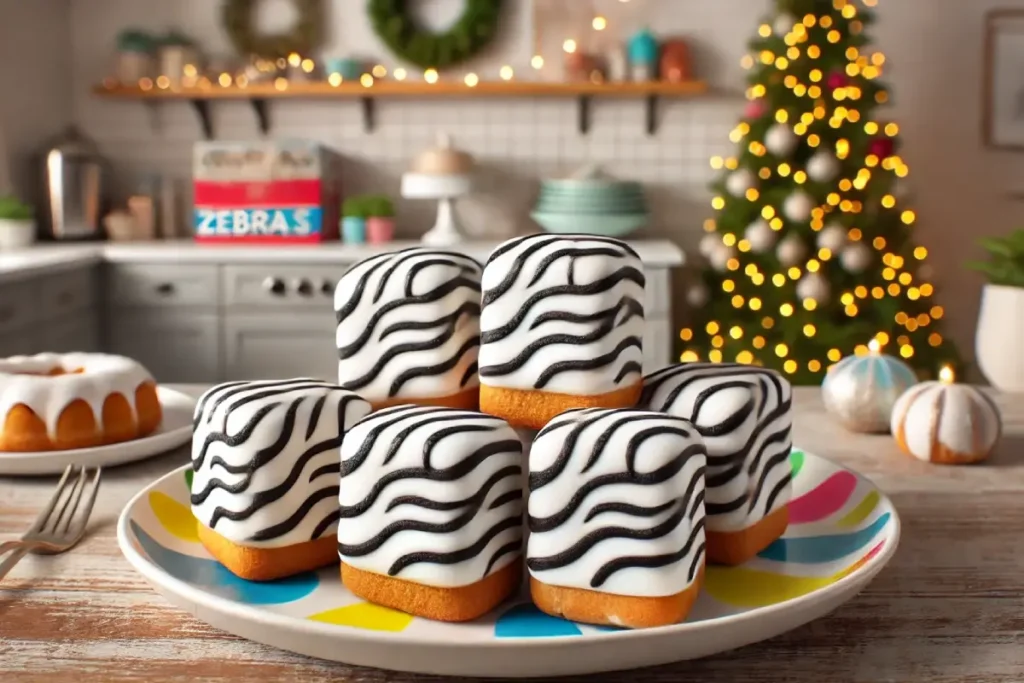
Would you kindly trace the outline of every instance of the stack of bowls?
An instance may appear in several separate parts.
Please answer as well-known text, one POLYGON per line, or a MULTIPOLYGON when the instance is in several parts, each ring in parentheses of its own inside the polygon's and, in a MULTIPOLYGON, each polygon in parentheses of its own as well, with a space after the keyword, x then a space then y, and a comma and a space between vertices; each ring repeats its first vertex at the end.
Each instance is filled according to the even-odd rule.
POLYGON ((604 176, 598 172, 590 171, 577 177, 543 180, 537 206, 531 216, 548 233, 581 233, 615 237, 627 235, 645 225, 649 218, 646 202, 641 185, 636 182, 618 180, 604 176))

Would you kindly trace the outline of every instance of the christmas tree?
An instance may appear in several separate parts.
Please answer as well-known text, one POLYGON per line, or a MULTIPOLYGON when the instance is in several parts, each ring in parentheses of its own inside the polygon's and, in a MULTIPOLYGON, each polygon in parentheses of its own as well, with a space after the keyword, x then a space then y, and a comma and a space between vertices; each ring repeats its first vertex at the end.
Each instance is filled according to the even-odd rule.
POLYGON ((863 354, 876 347, 903 358, 923 377, 935 375, 942 364, 958 365, 955 349, 939 330, 943 309, 934 302, 926 249, 912 242, 916 213, 906 203, 908 166, 901 157, 897 123, 880 121, 877 110, 889 101, 889 89, 881 82, 886 58, 870 48, 866 29, 872 23, 875 0, 776 0, 776 14, 761 25, 742 66, 750 70, 745 114, 729 137, 739 147, 735 157, 711 159, 712 167, 722 171, 713 184, 715 217, 707 221, 700 249, 708 263, 700 283, 687 294, 701 322, 680 332, 684 345, 682 360, 751 363, 779 369, 795 384, 819 383, 830 365, 849 353, 863 354))

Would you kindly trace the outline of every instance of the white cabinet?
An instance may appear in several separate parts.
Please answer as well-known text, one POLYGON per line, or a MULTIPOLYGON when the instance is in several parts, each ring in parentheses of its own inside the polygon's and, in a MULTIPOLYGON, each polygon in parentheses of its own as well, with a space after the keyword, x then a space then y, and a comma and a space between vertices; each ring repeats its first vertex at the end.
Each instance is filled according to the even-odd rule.
POLYGON ((224 319, 225 380, 266 379, 286 379, 306 376, 335 382, 337 375, 337 354, 335 346, 335 324, 332 312, 314 313, 279 312, 251 314, 234 314, 229 312, 224 319))
POLYGON ((132 358, 144 365, 160 383, 210 383, 219 381, 221 376, 219 321, 216 313, 202 312, 187 308, 167 307, 148 310, 117 309, 110 316, 107 344, 110 352, 132 358))
POLYGON ((39 350, 58 353, 79 352, 97 352, 101 350, 99 335, 99 324, 96 312, 92 310, 88 310, 61 320, 47 322, 42 325, 39 336, 39 350))

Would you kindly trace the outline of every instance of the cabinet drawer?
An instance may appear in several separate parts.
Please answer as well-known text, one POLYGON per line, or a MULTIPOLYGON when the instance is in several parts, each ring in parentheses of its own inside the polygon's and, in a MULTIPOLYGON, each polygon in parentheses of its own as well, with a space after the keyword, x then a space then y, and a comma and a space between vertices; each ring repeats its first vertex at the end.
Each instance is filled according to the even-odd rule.
POLYGON ((645 273, 646 285, 644 306, 645 316, 650 317, 668 313, 671 299, 671 284, 670 271, 666 269, 660 269, 646 268, 645 273))
POLYGON ((18 330, 35 321, 38 317, 40 300, 38 294, 39 287, 37 279, 12 283, 0 284, 0 334, 18 330))
POLYGON ((46 351, 57 353, 86 352, 96 352, 100 350, 98 321, 93 311, 85 311, 75 316, 60 320, 51 321, 43 325, 40 332, 41 345, 46 351))
POLYGON ((112 316, 108 325, 109 351, 132 358, 144 365, 160 383, 211 383, 220 381, 220 367, 221 349, 218 317, 215 313, 198 311, 191 308, 169 308, 161 310, 119 309, 112 316))
POLYGON ((0 335, 0 358, 4 358, 17 355, 30 355, 42 352, 45 350, 40 343, 40 339, 33 328, 24 328, 19 331, 7 332, 0 335))
POLYGON ((191 306, 216 307, 219 301, 217 265, 122 264, 116 264, 107 269, 110 300, 112 304, 122 306, 191 306))
POLYGON ((644 373, 646 374, 671 364, 675 337, 671 329, 670 322, 666 319, 646 319, 643 341, 644 373))
POLYGON ((288 379, 298 377, 312 377, 332 381, 337 378, 337 355, 334 342, 335 323, 332 314, 326 311, 321 313, 306 312, 298 313, 282 311, 272 313, 245 315, 227 314, 224 319, 225 374, 227 381, 257 379, 288 379))
POLYGON ((292 309, 299 307, 309 309, 328 310, 333 308, 334 287, 348 266, 343 264, 336 266, 267 265, 225 266, 222 272, 225 305, 231 306, 285 307, 292 309))
POLYGON ((96 302, 98 281, 97 271, 91 268, 70 271, 45 277, 40 280, 41 314, 47 319, 59 318, 65 314, 89 308, 96 302))

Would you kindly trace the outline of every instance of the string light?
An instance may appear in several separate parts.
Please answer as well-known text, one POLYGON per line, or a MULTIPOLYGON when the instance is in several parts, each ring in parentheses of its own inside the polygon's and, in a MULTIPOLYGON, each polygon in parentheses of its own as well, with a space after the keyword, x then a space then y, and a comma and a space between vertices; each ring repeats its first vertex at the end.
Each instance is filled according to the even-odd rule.
POLYGON ((680 333, 680 337, 682 341, 690 341, 693 337, 693 331, 689 328, 684 328, 680 333))
MULTIPOLYGON (((312 73, 315 68, 315 64, 312 59, 306 58, 301 61, 301 69, 306 73, 312 73)), ((380 68, 383 69, 383 67, 380 68)), ((386 69, 385 72, 386 75, 386 69)))
POLYGON ((404 81, 407 76, 407 71, 403 68, 399 67, 394 70, 392 75, 395 80, 400 81, 404 81))
POLYGON ((563 51, 570 54, 576 52, 578 47, 576 41, 572 39, 566 39, 563 43, 563 51))
POLYGON ((436 69, 430 68, 424 71, 424 79, 427 83, 432 84, 436 83, 439 79, 439 75, 436 69))
POLYGON ((608 22, 606 18, 600 15, 594 17, 592 21, 592 25, 593 29, 597 31, 601 31, 607 28, 608 22))
POLYGON ((372 87, 374 83, 374 77, 370 74, 366 73, 361 75, 360 80, 361 85, 367 88, 372 87))
POLYGON ((502 80, 508 81, 513 79, 514 75, 514 71, 511 66, 505 65, 500 68, 499 75, 502 80))
POLYGON ((540 55, 534 55, 531 59, 531 67, 537 70, 543 69, 544 64, 544 58, 540 55))

